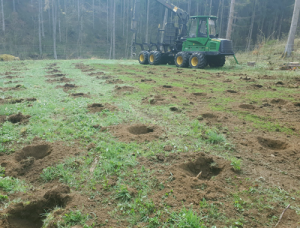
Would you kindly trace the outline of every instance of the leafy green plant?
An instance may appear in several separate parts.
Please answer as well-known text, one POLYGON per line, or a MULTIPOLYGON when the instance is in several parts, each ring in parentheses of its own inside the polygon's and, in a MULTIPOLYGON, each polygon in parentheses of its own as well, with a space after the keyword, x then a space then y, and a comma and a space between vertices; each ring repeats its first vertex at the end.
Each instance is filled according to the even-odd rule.
POLYGON ((225 136, 221 134, 219 134, 212 130, 210 130, 206 132, 207 140, 209 142, 213 144, 217 144, 225 142, 226 140, 225 136))
POLYGON ((0 177, 4 177, 5 175, 5 168, 0 166, 0 177))
POLYGON ((9 196, 5 195, 0 194, 0 202, 8 199, 8 197, 9 196))
POLYGON ((27 190, 27 186, 26 186, 25 182, 15 178, 9 177, 0 177, 0 189, 2 189, 2 190, 10 193, 19 192, 25 192, 27 190))
POLYGON ((171 227, 186 228, 205 228, 205 227, 199 216, 191 209, 187 210, 188 209, 184 208, 179 212, 174 212, 170 214, 169 224, 170 223, 175 225, 171 227))
POLYGON ((241 160, 234 157, 233 157, 229 160, 231 160, 231 166, 233 166, 233 169, 236 171, 240 171, 241 169, 241 160))
POLYGON ((65 227, 68 227, 80 224, 81 225, 85 225, 86 221, 88 221, 90 217, 90 215, 88 214, 81 214, 83 213, 79 210, 75 210, 77 211, 71 211, 67 214, 65 214, 62 218, 62 225, 65 225, 65 227))
POLYGON ((127 186, 123 185, 120 185, 116 192, 116 197, 114 198, 119 199, 123 201, 127 201, 131 200, 132 197, 131 196, 128 190, 127 186))

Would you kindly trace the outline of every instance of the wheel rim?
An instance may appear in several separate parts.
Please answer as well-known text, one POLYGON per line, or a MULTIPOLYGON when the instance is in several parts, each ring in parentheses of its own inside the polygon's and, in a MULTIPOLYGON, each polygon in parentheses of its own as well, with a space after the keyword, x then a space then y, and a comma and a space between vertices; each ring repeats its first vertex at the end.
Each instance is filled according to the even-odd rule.
POLYGON ((140 62, 143 62, 145 58, 143 54, 141 54, 139 58, 140 62))
POLYGON ((150 61, 151 63, 154 62, 154 55, 152 55, 154 54, 150 55, 150 61))
POLYGON ((191 64, 194 68, 195 67, 198 65, 198 58, 197 57, 193 57, 191 60, 191 64))
POLYGON ((181 65, 183 62, 183 57, 182 56, 178 56, 176 60, 178 65, 181 65))

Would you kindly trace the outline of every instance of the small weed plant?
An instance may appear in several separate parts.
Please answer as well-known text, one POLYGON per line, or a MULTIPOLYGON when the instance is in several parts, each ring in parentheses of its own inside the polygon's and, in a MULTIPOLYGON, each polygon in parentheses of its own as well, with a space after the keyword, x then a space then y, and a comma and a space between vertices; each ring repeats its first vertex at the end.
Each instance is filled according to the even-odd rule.
POLYGON ((231 165, 235 171, 240 171, 241 169, 241 160, 234 157, 230 159, 231 161, 231 165))

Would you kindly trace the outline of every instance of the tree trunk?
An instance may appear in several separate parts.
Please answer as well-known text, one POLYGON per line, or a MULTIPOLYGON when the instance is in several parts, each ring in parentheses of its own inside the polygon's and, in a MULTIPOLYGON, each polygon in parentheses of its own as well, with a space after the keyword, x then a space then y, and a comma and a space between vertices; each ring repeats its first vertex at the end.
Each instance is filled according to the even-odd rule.
POLYGON ((13 12, 16 12, 15 1, 16 0, 11 1, 13 2, 13 12))
POLYGON ((106 20, 107 24, 107 30, 106 28, 107 32, 106 30, 107 38, 107 55, 109 52, 109 0, 107 0, 107 22, 106 20))
POLYGON ((135 31, 136 27, 134 25, 136 18, 136 1, 138 0, 134 0, 133 7, 133 12, 132 23, 131 27, 133 30, 134 28, 133 33, 131 44, 131 60, 133 57, 133 52, 135 51, 134 49, 134 45, 133 45, 136 40, 136 29, 135 31))
POLYGON ((294 10, 292 20, 290 29, 287 43, 285 49, 284 56, 291 56, 291 54, 293 50, 294 42, 297 26, 298 21, 299 17, 300 5, 300 0, 295 0, 294 10))
POLYGON ((57 59, 56 44, 56 25, 55 10, 55 0, 52 0, 52 15, 53 31, 53 45, 54 59, 57 59))
POLYGON ((253 29, 255 18, 256 10, 256 6, 257 0, 255 0, 254 5, 254 7, 252 15, 250 29, 249 28, 248 42, 246 50, 249 51, 250 51, 251 40, 252 38, 253 29))
POLYGON ((2 29, 4 33, 5 31, 5 20, 4 11, 3 0, 1 0, 1 7, 2 21, 2 29))
POLYGON ((220 29, 219 33, 219 37, 222 37, 222 32, 223 24, 223 20, 224 6, 224 0, 221 0, 222 4, 221 10, 220 23, 219 27, 220 29))
POLYGON ((78 18, 78 22, 80 19, 80 0, 77 0, 77 10, 78 18))
POLYGON ((231 39, 232 28, 234 16, 234 10, 235 4, 235 0, 231 0, 231 3, 229 17, 228 24, 227 28, 226 39, 231 39))
POLYGON ((211 15, 212 11, 212 0, 210 2, 210 6, 209 17, 211 15))
POLYGON ((116 0, 112 0, 113 2, 113 16, 112 23, 113 35, 112 33, 113 39, 113 59, 116 59, 116 47, 115 49, 116 43, 116 0))
POLYGON ((39 3, 38 7, 39 6, 38 21, 38 25, 39 41, 39 46, 40 58, 42 58, 42 38, 41 23, 41 10, 42 0, 39 0, 38 4, 39 3))
POLYGON ((146 32, 145 43, 148 43, 148 39, 149 35, 148 36, 149 32, 149 18, 150 4, 150 0, 147 0, 147 15, 146 28, 146 32))
POLYGON ((44 29, 44 25, 43 12, 44 11, 43 7, 43 3, 42 1, 40 6, 41 18, 41 23, 42 37, 45 37, 44 29))
POLYGON ((283 18, 284 13, 282 12, 279 26, 277 38, 279 41, 281 38, 281 32, 282 28, 283 18))
POLYGON ((95 22, 95 8, 94 10, 95 6, 95 0, 93 0, 92 3, 93 19, 93 31, 95 27, 94 28, 95 22))

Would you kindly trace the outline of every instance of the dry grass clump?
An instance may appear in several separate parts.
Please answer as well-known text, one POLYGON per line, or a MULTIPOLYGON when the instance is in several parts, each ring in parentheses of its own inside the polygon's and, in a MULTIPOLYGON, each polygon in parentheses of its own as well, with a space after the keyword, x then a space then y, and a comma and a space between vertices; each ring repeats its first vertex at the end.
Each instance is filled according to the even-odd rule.
POLYGON ((3 54, 1 55, 0 56, 0 61, 9 61, 20 60, 19 57, 16 57, 12 55, 7 54, 3 54))

